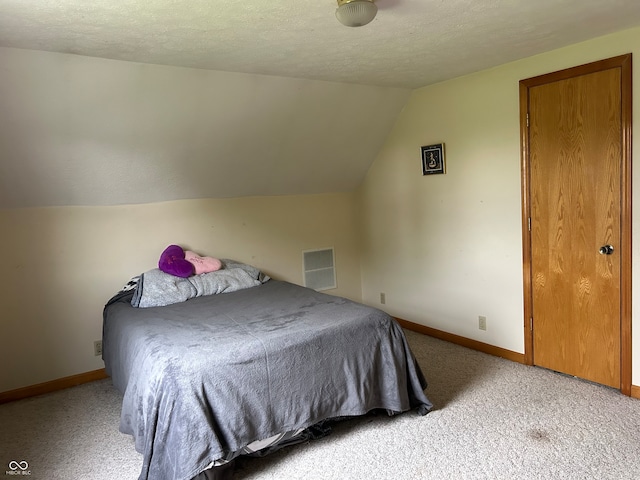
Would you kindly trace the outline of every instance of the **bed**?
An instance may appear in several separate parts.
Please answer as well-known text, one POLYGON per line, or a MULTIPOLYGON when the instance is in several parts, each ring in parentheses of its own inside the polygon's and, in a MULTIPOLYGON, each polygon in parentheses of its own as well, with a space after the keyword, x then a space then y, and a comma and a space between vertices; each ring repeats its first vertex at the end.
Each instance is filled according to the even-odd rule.
MULTIPOLYGON (((144 458, 139 480, 180 480, 229 478, 234 459, 239 455, 265 451, 322 435, 324 422, 381 410, 391 415, 414 410, 423 416, 433 407, 424 393, 426 382, 399 325, 387 313, 358 303, 258 274, 252 286, 223 290, 215 294, 199 294, 197 286, 191 288, 190 298, 161 306, 135 307, 143 284, 134 282, 113 297, 103 309, 103 357, 107 373, 123 396, 120 431, 133 437, 136 449, 144 458)), ((151 291, 148 278, 145 285, 151 291)))

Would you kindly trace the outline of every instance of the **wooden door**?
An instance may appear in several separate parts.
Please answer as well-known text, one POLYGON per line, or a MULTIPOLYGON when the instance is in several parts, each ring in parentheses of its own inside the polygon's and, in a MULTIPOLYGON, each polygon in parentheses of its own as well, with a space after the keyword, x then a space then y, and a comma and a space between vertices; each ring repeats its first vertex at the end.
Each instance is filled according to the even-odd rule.
POLYGON ((630 237, 625 197, 628 193, 627 143, 625 93, 623 76, 628 73, 619 64, 603 61, 526 81, 526 107, 527 121, 524 167, 528 189, 525 193, 527 199, 528 279, 530 316, 529 325, 530 363, 621 389, 623 375, 630 375, 630 358, 623 358, 623 343, 631 340, 623 337, 627 312, 627 299, 623 294, 626 284, 623 259, 630 265, 628 241, 630 237))

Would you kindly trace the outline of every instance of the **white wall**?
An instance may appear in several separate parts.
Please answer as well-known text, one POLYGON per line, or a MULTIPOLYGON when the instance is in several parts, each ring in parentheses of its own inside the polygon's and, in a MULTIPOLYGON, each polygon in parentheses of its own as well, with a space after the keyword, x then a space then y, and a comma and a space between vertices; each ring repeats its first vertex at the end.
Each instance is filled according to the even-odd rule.
POLYGON ((60 207, 0 210, 0 250, 3 254, 0 289, 0 392, 35 384, 105 367, 102 360, 93 354, 93 342, 102 338, 102 307, 131 277, 157 266, 159 256, 167 245, 175 243, 204 255, 234 259, 255 265, 274 278, 302 284, 302 250, 335 247, 337 288, 326 292, 361 301, 359 253, 356 227, 355 194, 338 194, 173 201, 153 204, 104 207, 60 207))
MULTIPOLYGON (((0 211, 0 250, 7 255, 0 274, 0 392, 103 367, 101 360, 93 356, 93 341, 101 337, 101 308, 110 295, 132 276, 153 267, 161 250, 170 243, 180 243, 204 254, 235 258, 252 263, 278 278, 301 282, 301 250, 335 246, 339 288, 332 292, 379 306, 379 292, 386 292, 386 311, 405 319, 523 353, 522 243, 520 231, 520 168, 518 124, 518 80, 627 52, 640 53, 640 29, 634 29, 414 91, 357 194, 238 198, 225 200, 194 200, 112 207, 9 208, 0 211), (421 176, 420 145, 446 142, 447 175, 425 177, 421 176), (477 315, 487 316, 488 331, 477 330, 477 315)), ((141 77, 152 83, 154 66, 115 65, 115 70, 125 77, 141 77)), ((44 63, 12 51, 14 59, 37 65, 45 76, 48 61, 58 70, 60 60, 43 51, 44 63)), ((634 385, 640 385, 640 335, 634 335, 634 385)), ((91 72, 93 60, 63 56, 73 69, 91 72)), ((7 172, 18 172, 15 158, 0 155, 7 172)), ((634 268, 633 302, 640 297, 638 269, 634 268)), ((162 83, 185 73, 170 70, 156 81, 162 83)), ((10 184, 31 189, 28 176, 10 184)), ((638 264, 640 243, 633 241, 634 267, 638 264)), ((261 83, 256 77, 253 85, 251 92, 258 93, 261 83)), ((108 161, 95 171, 109 174, 108 161)), ((111 70, 99 59, 95 59, 102 72, 111 70)), ((633 173, 634 190, 638 187, 640 173, 633 173)), ((398 99, 404 92, 392 92, 388 97, 398 99)), ((634 101, 634 115, 638 118, 638 102, 634 101)), ((634 223, 634 238, 638 239, 638 226, 634 223)), ((634 312, 634 331, 639 329, 634 312)))
POLYGON ((93 355, 93 341, 101 338, 103 303, 132 276, 154 267, 161 251, 170 243, 180 243, 206 255, 233 258, 252 263, 278 278, 302 282, 302 250, 335 246, 338 288, 329 292, 358 300, 361 296, 354 190, 360 182, 410 93, 407 89, 389 88, 125 62, 67 54, 0 47, 0 249, 7 257, 0 266, 0 392, 102 368, 102 361, 93 355))
MULTIPOLYGON (((401 318, 517 352, 524 353, 519 115, 518 80, 630 52, 640 56, 640 29, 634 29, 579 44, 417 90, 412 95, 360 189, 362 232, 362 279, 363 301, 379 307, 379 292, 386 292, 386 310, 401 318), (441 142, 446 144, 447 173, 443 175, 421 176, 420 146, 441 142), (487 332, 478 330, 478 315, 487 316, 487 332)), ((638 231, 639 221, 634 221, 633 302, 639 301, 638 278, 640 264, 638 231)), ((633 344, 633 384, 640 385, 640 335, 636 333, 633 344)), ((633 173, 633 189, 638 191, 640 172, 633 173)), ((634 218, 639 219, 638 197, 634 195, 634 218)), ((634 118, 640 118, 639 102, 635 100, 633 106, 634 118)), ((639 332, 640 322, 634 310, 633 330, 639 332)), ((634 90, 640 93, 640 80, 634 74, 634 90)), ((639 139, 640 121, 636 120, 633 134, 639 139)))

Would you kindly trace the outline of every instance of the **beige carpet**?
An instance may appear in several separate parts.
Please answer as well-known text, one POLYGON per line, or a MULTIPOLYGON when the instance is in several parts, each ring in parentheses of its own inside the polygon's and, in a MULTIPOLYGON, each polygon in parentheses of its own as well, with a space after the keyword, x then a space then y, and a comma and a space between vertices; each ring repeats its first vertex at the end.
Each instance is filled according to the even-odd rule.
MULTIPOLYGON (((332 435, 322 439, 282 450, 264 458, 248 458, 238 463, 235 477, 239 480, 262 479, 374 480, 399 479, 640 479, 640 400, 630 399, 611 389, 541 369, 517 364, 408 331, 409 341, 430 384, 426 392, 437 408, 423 418, 411 412, 395 417, 367 417, 343 422, 335 426, 332 435)), ((54 480, 104 480, 137 479, 142 458, 135 450, 131 438, 118 432, 120 396, 108 379, 62 391, 0 406, 0 478, 24 478, 54 480), (27 462, 31 476, 9 475, 16 462, 27 462)))

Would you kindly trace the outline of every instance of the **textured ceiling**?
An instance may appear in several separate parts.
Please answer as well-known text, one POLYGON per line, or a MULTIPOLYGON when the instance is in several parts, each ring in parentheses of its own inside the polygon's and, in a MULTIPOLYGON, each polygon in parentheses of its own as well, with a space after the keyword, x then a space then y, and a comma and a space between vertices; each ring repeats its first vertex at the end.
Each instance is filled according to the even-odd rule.
POLYGON ((376 0, 380 12, 371 24, 357 28, 344 27, 335 18, 336 0, 0 0, 0 208, 64 205, 104 205, 157 202, 177 199, 346 192, 357 188, 382 147, 412 89, 640 25, 640 0, 376 0))
POLYGON ((0 46, 51 51, 147 63, 385 86, 415 88, 533 55, 640 24, 640 0, 376 0, 380 12, 371 24, 357 28, 344 27, 335 19, 336 0, 60 0, 45 2, 41 0, 1 0, 0 5, 0 46))

